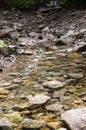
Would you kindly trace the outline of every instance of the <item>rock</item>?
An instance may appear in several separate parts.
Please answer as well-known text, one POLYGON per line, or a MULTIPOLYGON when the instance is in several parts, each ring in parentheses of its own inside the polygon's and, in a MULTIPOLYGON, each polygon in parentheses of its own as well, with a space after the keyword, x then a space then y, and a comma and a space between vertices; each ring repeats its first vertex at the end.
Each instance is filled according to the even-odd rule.
POLYGON ((60 42, 63 46, 64 45, 72 44, 76 38, 79 34, 78 32, 74 32, 73 30, 69 30, 67 34, 63 36, 60 36, 62 37, 58 39, 55 45, 58 45, 59 44, 60 46, 60 42))
POLYGON ((27 97, 29 99, 29 103, 28 108, 34 109, 35 108, 46 103, 49 99, 50 101, 50 97, 43 94, 39 94, 34 96, 30 95, 27 97))
POLYGON ((0 47, 0 53, 6 56, 8 56, 9 55, 17 52, 17 47, 13 45, 8 45, 10 46, 6 46, 0 47))
POLYGON ((42 120, 38 120, 28 119, 24 119, 21 124, 23 125, 21 126, 25 129, 38 129, 45 126, 46 124, 46 122, 42 120))
POLYGON ((65 128, 58 128, 60 129, 56 129, 59 130, 68 130, 65 128))
POLYGON ((20 105, 14 105, 12 108, 12 110, 17 111, 21 111, 26 107, 24 107, 20 105))
POLYGON ((82 52, 86 51, 86 42, 85 45, 80 46, 77 50, 77 52, 82 52))
POLYGON ((5 117, 9 119, 10 122, 12 122, 12 127, 13 127, 18 124, 23 120, 23 117, 22 117, 20 112, 15 112, 11 111, 10 113, 10 110, 8 114, 4 114, 5 117))
POLYGON ((56 103, 57 104, 52 104, 47 106, 46 108, 48 111, 59 112, 63 107, 63 105, 56 103))
POLYGON ((81 73, 69 73, 68 75, 70 78, 79 79, 83 78, 83 74, 81 73))
POLYGON ((49 127, 55 130, 59 128, 61 126, 61 122, 59 121, 53 121, 55 122, 51 122, 47 123, 48 127, 49 127))
POLYGON ((30 31, 29 36, 33 38, 33 37, 37 37, 39 35, 35 32, 31 32, 30 31))
POLYGON ((3 117, 5 118, 0 119, 0 130, 13 130, 11 127, 11 123, 9 122, 8 118, 3 117))
POLYGON ((1 88, 0 89, 0 94, 3 95, 8 95, 10 93, 9 90, 8 90, 1 88))
POLYGON ((67 126, 69 128, 72 130, 86 130, 86 106, 85 108, 73 109, 67 111, 62 114, 61 117, 63 121, 67 126))
POLYGON ((74 32, 74 30, 69 30, 67 34, 63 36, 60 36, 62 37, 58 39, 55 45, 60 45, 60 44, 62 45, 66 45, 70 44, 71 45, 79 36, 85 32, 86 32, 86 29, 85 29, 78 31, 74 32))
POLYGON ((59 91, 55 91, 53 94, 53 98, 59 98, 63 96, 64 96, 65 92, 66 91, 61 91, 63 90, 59 91))
POLYGON ((47 81, 42 84, 43 86, 48 88, 53 89, 63 88, 65 84, 64 82, 59 82, 61 81, 52 80, 54 81, 47 81))
POLYGON ((24 55, 33 55, 33 52, 29 51, 30 50, 26 50, 24 51, 18 52, 19 55, 23 54, 24 55))
POLYGON ((49 27, 46 27, 42 29, 42 32, 46 32, 49 33, 50 31, 49 27))

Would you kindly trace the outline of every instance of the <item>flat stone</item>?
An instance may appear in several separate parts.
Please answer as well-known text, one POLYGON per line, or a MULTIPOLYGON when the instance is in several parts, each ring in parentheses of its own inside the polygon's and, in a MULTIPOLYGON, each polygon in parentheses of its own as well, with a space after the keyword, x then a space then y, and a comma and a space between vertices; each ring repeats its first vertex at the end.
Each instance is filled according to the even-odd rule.
POLYGON ((68 128, 70 128, 72 130, 86 130, 86 106, 85 108, 73 109, 67 111, 62 114, 61 117, 64 122, 68 128))
POLYGON ((35 129, 43 127, 47 124, 46 123, 44 120, 38 120, 28 119, 24 119, 21 124, 22 124, 23 128, 26 129, 35 129))
POLYGON ((39 106, 39 105, 43 105, 44 104, 49 100, 50 100, 50 97, 43 94, 38 94, 34 96, 30 95, 26 97, 29 99, 29 103, 28 107, 31 108, 35 108, 39 106))
POLYGON ((63 88, 65 84, 64 82, 56 81, 47 81, 42 84, 43 86, 48 88, 53 89, 63 88))
POLYGON ((59 112, 63 107, 63 105, 59 104, 52 104, 50 105, 49 105, 45 108, 49 111, 53 111, 56 112, 54 111, 59 112))
POLYGON ((58 98, 64 96, 65 92, 66 91, 55 91, 53 94, 54 99, 55 98, 58 98))
POLYGON ((67 75, 71 78, 79 79, 83 78, 83 74, 81 73, 70 73, 67 75))

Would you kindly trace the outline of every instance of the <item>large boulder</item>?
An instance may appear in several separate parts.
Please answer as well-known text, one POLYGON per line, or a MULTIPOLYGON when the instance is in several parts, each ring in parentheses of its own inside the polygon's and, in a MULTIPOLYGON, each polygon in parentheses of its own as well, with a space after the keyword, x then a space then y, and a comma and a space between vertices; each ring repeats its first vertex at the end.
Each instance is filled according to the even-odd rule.
POLYGON ((70 130, 86 130, 86 106, 85 108, 73 109, 67 111, 62 114, 61 117, 63 121, 66 125, 69 129, 70 127, 70 130))

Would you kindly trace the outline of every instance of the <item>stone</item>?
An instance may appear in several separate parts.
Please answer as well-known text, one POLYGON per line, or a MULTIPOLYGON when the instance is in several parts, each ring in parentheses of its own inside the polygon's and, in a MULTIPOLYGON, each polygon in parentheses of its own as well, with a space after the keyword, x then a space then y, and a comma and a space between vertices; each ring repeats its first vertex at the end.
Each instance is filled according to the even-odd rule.
POLYGON ((72 109, 65 112, 61 115, 61 117, 63 121, 66 125, 66 126, 72 130, 86 130, 86 107, 84 108, 72 109))
POLYGON ((61 91, 63 90, 59 91, 55 91, 53 94, 53 98, 59 98, 63 96, 64 96, 65 92, 66 91, 61 91))
POLYGON ((6 56, 8 56, 9 55, 17 52, 17 47, 14 45, 8 45, 10 46, 6 46, 0 47, 0 53, 6 56))
POLYGON ((45 126, 46 124, 47 123, 43 120, 39 120, 33 119, 35 120, 31 119, 27 119, 27 118, 23 120, 22 123, 21 123, 23 128, 26 129, 38 129, 45 126))
POLYGON ((8 118, 4 117, 5 118, 0 119, 0 130, 13 130, 11 127, 11 123, 9 122, 8 118))
POLYGON ((48 88, 53 89, 63 88, 65 84, 64 82, 59 82, 61 81, 52 80, 54 81, 47 81, 42 84, 43 86, 48 88))
POLYGON ((26 97, 29 99, 29 103, 28 108, 35 108, 46 103, 49 99, 50 101, 50 97, 43 94, 38 94, 34 96, 30 95, 26 97))
POLYGON ((48 111, 59 112, 63 107, 63 105, 56 103, 57 104, 53 104, 46 106, 46 108, 48 111))
POLYGON ((77 50, 77 52, 82 52, 86 51, 86 42, 85 45, 80 46, 77 50))
POLYGON ((49 27, 46 27, 42 29, 42 32, 46 32, 49 33, 50 31, 49 27))
POLYGON ((53 121, 55 122, 50 122, 46 124, 51 128, 55 130, 61 126, 61 122, 59 121, 53 121))
POLYGON ((58 128, 60 129, 56 129, 59 130, 68 130, 65 128, 58 128))
POLYGON ((10 93, 9 90, 1 88, 0 89, 0 94, 3 95, 8 95, 10 93))
POLYGON ((35 32, 31 32, 30 31, 29 36, 33 38, 33 37, 37 37, 39 35, 35 32))
POLYGON ((79 79, 83 78, 83 74, 81 73, 69 73, 68 75, 70 78, 79 79))

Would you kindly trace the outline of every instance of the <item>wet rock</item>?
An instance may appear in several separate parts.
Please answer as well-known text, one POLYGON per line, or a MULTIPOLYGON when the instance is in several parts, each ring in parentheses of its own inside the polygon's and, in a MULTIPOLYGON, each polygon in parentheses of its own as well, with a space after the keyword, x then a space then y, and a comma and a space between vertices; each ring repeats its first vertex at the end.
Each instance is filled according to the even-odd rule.
POLYGON ((27 97, 29 99, 29 103, 28 108, 34 109, 35 108, 46 103, 49 99, 50 101, 50 97, 43 94, 39 94, 34 96, 31 95, 27 97))
POLYGON ((39 130, 51 130, 47 127, 43 127, 39 130))
POLYGON ((65 128, 58 128, 60 129, 56 129, 59 130, 68 130, 65 128))
POLYGON ((67 126, 69 128, 72 130, 85 130, 86 128, 86 107, 84 108, 79 109, 81 108, 78 109, 72 109, 68 111, 67 111, 61 115, 61 117, 64 122, 67 126))
POLYGON ((65 92, 66 91, 61 91, 63 90, 59 91, 55 91, 53 94, 54 99, 55 98, 59 98, 63 96, 64 96, 65 92))
POLYGON ((53 121, 55 122, 51 122, 47 123, 48 127, 49 127, 55 130, 59 128, 61 126, 61 122, 59 121, 53 121))
POLYGON ((63 88, 65 84, 66 83, 58 81, 52 80, 54 81, 47 81, 42 84, 43 86, 48 88, 53 89, 63 88))
POLYGON ((37 37, 39 35, 35 32, 31 32, 30 31, 29 36, 33 38, 33 37, 37 37))
POLYGON ((72 44, 80 35, 81 37, 81 33, 82 35, 85 31, 86 33, 86 29, 82 29, 82 30, 74 32, 74 30, 69 30, 67 34, 63 36, 60 36, 62 37, 58 39, 56 43, 56 45, 61 45, 59 44, 64 45, 72 44))
POLYGON ((25 108, 22 106, 18 105, 14 105, 12 108, 12 110, 17 111, 21 111, 25 108))
POLYGON ((0 130, 13 130, 11 127, 11 123, 9 122, 8 118, 3 117, 5 118, 0 119, 0 130))
POLYGON ((42 29, 42 32, 46 32, 49 33, 50 31, 49 27, 46 27, 42 29))
POLYGON ((23 129, 29 129, 27 130, 34 129, 38 129, 45 126, 46 124, 46 122, 42 120, 38 120, 28 119, 24 119, 21 124, 22 124, 23 129))
POLYGON ((0 47, 0 50, 1 54, 6 55, 4 56, 8 56, 9 55, 17 52, 17 47, 13 45, 8 45, 10 46, 6 46, 0 47))
POLYGON ((63 107, 63 105, 56 103, 57 104, 52 104, 47 106, 46 108, 48 111, 59 112, 63 107))
POLYGON ((80 46, 77 50, 77 52, 82 52, 86 51, 86 44, 82 46, 80 46))
POLYGON ((20 112, 15 112, 11 111, 10 113, 10 110, 8 114, 4 114, 5 118, 6 116, 12 124, 12 128, 13 127, 19 123, 23 120, 23 117, 22 117, 20 112))
POLYGON ((83 78, 84 75, 81 73, 69 73, 68 75, 70 78, 79 79, 83 78))
POLYGON ((25 50, 18 52, 19 55, 23 54, 24 55, 33 55, 33 52, 32 52, 28 50, 23 51, 25 50))

